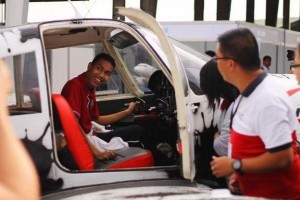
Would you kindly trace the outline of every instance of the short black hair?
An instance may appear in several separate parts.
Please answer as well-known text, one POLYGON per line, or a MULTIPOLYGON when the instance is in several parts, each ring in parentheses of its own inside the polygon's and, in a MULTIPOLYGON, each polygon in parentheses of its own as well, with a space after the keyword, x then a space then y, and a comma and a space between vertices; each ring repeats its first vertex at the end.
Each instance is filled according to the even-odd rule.
POLYGON ((215 52, 211 50, 207 50, 206 52, 205 50, 205 54, 209 55, 210 57, 214 57, 215 56, 215 52))
POLYGON ((217 67, 217 63, 213 60, 210 60, 204 65, 200 71, 200 87, 208 99, 208 104, 210 108, 214 108, 214 102, 216 101, 218 106, 220 103, 222 97, 225 100, 230 104, 236 99, 239 94, 239 92, 237 88, 223 79, 217 67))
POLYGON ((96 55, 93 60, 92 63, 93 64, 94 64, 100 60, 104 60, 110 62, 114 69, 116 65, 114 58, 108 54, 106 53, 101 53, 97 55, 96 55))
POLYGON ((287 50, 287 55, 288 61, 290 61, 294 60, 295 54, 296 53, 292 50, 287 50))
POLYGON ((265 55, 263 58, 263 61, 267 60, 265 59, 270 59, 271 61, 271 57, 269 55, 265 55))
POLYGON ((220 50, 224 56, 224 57, 228 57, 232 58, 237 62, 239 63, 242 68, 243 69, 247 71, 252 71, 256 70, 260 68, 261 60, 260 62, 259 51, 257 41, 253 34, 249 29, 245 28, 237 28, 239 29, 234 29, 226 32, 222 34, 218 37, 218 41, 220 49, 220 50))

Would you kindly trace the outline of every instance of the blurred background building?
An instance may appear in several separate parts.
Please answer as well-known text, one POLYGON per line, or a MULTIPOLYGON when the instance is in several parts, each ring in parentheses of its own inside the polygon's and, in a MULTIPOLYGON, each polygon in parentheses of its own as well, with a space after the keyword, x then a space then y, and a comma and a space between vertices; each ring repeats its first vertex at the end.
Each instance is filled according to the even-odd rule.
POLYGON ((300 16, 300 0, 174 0, 170 1, 166 0, 0 0, 0 22, 4 25, 9 16, 8 10, 11 6, 16 11, 12 13, 18 16, 18 7, 23 5, 24 13, 23 18, 24 22, 32 22, 79 17, 112 18, 117 18, 114 12, 114 7, 118 6, 122 6, 140 8, 153 16, 159 21, 212 21, 221 20, 242 21, 275 27, 280 27, 293 30, 300 30, 300 26, 299 22, 300 16))
POLYGON ((290 62, 287 58, 287 52, 295 49, 297 43, 300 43, 300 0, 0 0, 0 22, 2 27, 19 25, 29 23, 63 19, 84 18, 110 18, 124 20, 128 20, 117 15, 114 8, 118 6, 140 8, 153 16, 160 22, 168 36, 172 37, 200 52, 204 53, 209 50, 215 51, 217 38, 219 34, 232 28, 243 27, 249 28, 255 35, 259 44, 261 57, 268 55, 272 57, 272 63, 270 67, 270 72, 275 73, 285 73, 289 70, 290 62))

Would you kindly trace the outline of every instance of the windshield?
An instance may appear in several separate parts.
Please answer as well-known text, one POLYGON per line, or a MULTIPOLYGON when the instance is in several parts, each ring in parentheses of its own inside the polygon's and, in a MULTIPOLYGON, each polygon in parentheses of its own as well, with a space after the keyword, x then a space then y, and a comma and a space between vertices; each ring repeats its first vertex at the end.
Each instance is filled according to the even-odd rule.
MULTIPOLYGON (((180 59, 183 66, 185 70, 185 73, 189 83, 190 88, 196 93, 194 94, 202 94, 202 93, 199 89, 199 86, 200 82, 199 73, 202 67, 202 66, 211 58, 207 56, 198 52, 183 44, 171 38, 169 38, 171 43, 180 59), (198 88, 198 90, 194 90, 195 86, 198 88)), ((144 28, 139 28, 136 29, 138 29, 152 46, 154 49, 158 54, 164 63, 168 66, 168 62, 167 57, 163 51, 162 50, 160 45, 157 40, 157 37, 150 31, 144 28)), ((186 79, 184 74, 182 74, 182 80, 186 79)))
POLYGON ((194 50, 175 40, 170 38, 171 41, 174 46, 176 51, 180 58, 185 70, 187 77, 189 81, 190 88, 196 93, 194 94, 203 94, 200 90, 196 90, 195 86, 199 88, 200 82, 200 78, 199 74, 202 67, 206 62, 210 60, 210 57, 209 57, 194 50))

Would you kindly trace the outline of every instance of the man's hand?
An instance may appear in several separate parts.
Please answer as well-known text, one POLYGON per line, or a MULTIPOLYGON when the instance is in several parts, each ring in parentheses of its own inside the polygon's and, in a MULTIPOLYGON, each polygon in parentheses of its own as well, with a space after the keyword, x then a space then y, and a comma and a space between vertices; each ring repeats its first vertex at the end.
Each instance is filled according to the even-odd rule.
POLYGON ((217 157, 213 156, 213 159, 210 164, 211 164, 211 168, 213 175, 215 175, 217 177, 223 177, 232 174, 234 171, 232 167, 232 165, 233 159, 232 159, 228 157, 217 157))
POLYGON ((214 135, 214 139, 215 139, 219 137, 220 137, 220 133, 218 132, 217 131, 214 135))
POLYGON ((100 160, 108 160, 115 157, 115 155, 116 155, 114 150, 107 150, 109 151, 100 152, 99 150, 97 154, 95 154, 96 158, 100 160))
POLYGON ((138 102, 131 102, 128 107, 127 110, 129 114, 129 115, 133 113, 135 109, 135 108, 138 104, 138 102))
POLYGON ((235 194, 242 194, 241 187, 240 189, 239 183, 236 178, 236 175, 234 174, 232 174, 229 181, 229 189, 235 194))
POLYGON ((123 119, 128 116, 129 116, 133 113, 135 108, 138 104, 138 102, 131 102, 128 107, 128 108, 116 113, 111 114, 102 116, 100 115, 96 121, 97 123, 101 125, 105 125, 112 124, 123 119))

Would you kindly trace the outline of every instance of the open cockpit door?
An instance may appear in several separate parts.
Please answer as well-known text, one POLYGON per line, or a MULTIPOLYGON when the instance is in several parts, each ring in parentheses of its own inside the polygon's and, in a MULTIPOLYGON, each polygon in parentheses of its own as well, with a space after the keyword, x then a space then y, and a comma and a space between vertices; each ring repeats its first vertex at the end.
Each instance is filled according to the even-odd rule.
POLYGON ((182 174, 184 178, 189 179, 193 179, 195 175, 194 154, 193 128, 193 124, 188 121, 191 116, 192 109, 188 109, 188 97, 189 93, 188 82, 183 68, 181 64, 180 60, 161 27, 154 18, 150 15, 140 10, 129 8, 118 8, 118 14, 122 15, 128 18, 134 22, 152 31, 157 37, 162 49, 167 57, 167 63, 165 63, 169 68, 171 72, 172 77, 172 81, 175 92, 176 101, 177 109, 177 116, 179 135, 180 140, 178 142, 177 146, 178 150, 182 157, 182 174))

